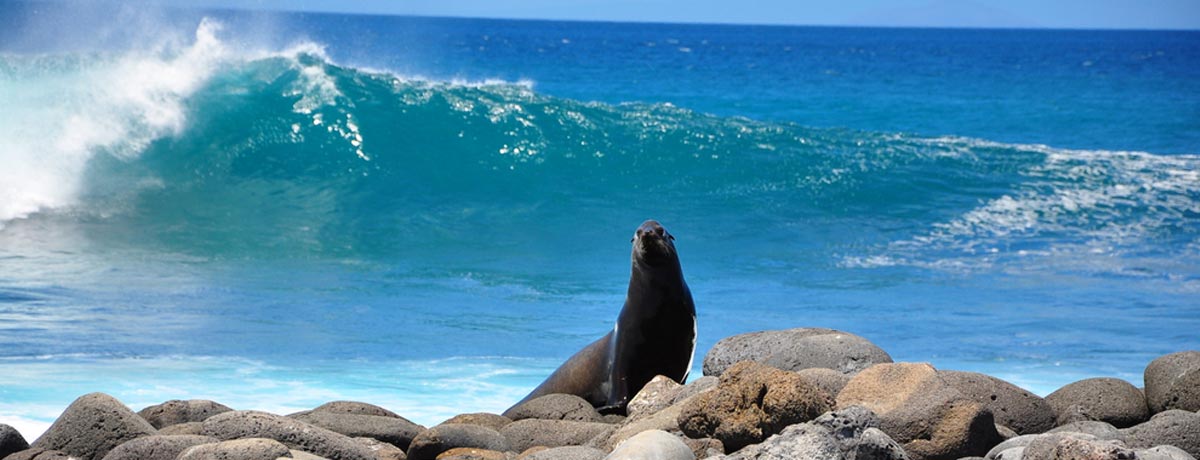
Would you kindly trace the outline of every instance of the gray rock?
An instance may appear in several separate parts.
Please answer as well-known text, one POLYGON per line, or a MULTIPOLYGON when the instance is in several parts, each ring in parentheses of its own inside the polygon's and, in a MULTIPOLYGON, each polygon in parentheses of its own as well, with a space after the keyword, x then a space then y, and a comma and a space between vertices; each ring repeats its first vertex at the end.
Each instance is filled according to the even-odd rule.
POLYGON ((730 460, 780 460, 801 459, 824 460, 908 460, 903 448, 878 428, 878 420, 870 411, 860 406, 853 406, 843 410, 826 413, 811 422, 789 426, 780 433, 769 438, 762 443, 748 446, 726 457, 730 460))
POLYGON ((521 458, 521 460, 602 460, 606 456, 606 452, 592 447, 580 446, 566 446, 560 447, 552 448, 536 452, 521 458))
MULTIPOLYGON (((1002 452, 1012 449, 1020 448, 1022 449, 1034 440, 1039 435, 1022 435, 1004 441, 991 448, 984 456, 985 459, 991 460, 999 458, 1002 452)), ((1013 458, 1010 453, 1007 458, 1011 460, 1013 458)))
POLYGON ((407 449, 413 438, 426 428, 401 417, 394 417, 357 413, 314 411, 308 414, 293 416, 293 418, 351 437, 368 437, 392 444, 402 449, 407 449))
POLYGON ((233 411, 216 415, 203 422, 203 434, 223 440, 230 440, 250 438, 265 438, 277 441, 292 449, 306 451, 333 460, 375 460, 372 452, 349 437, 299 420, 258 411, 233 411))
POLYGON ((506 411, 504 416, 516 421, 528 419, 565 420, 587 422, 601 422, 601 416, 590 403, 578 396, 569 394, 549 394, 531 400, 516 406, 506 411))
POLYGON ((1026 447, 1016 447, 1012 448, 1009 448, 997 453, 993 458, 995 460, 1023 460, 1023 454, 1026 447))
POLYGON ((290 450, 291 458, 295 460, 329 460, 311 453, 292 449, 294 450, 290 450))
POLYGON ((1167 410, 1156 415, 1146 422, 1121 431, 1127 436, 1127 444, 1133 448, 1149 448, 1164 445, 1168 445, 1177 447, 1196 457, 1200 457, 1200 414, 1179 410, 1167 410))
POLYGON ((1112 378, 1092 378, 1071 383, 1048 395, 1045 399, 1055 413, 1058 425, 1084 420, 1095 420, 1109 423, 1119 428, 1129 427, 1145 421, 1150 417, 1145 398, 1141 391, 1124 380, 1112 378))
POLYGON ((605 458, 605 460, 694 460, 695 456, 692 451, 679 437, 660 430, 649 430, 638 434, 624 441, 605 458))
POLYGON ((1081 421, 1079 422, 1074 422, 1051 429, 1048 433, 1068 432, 1085 433, 1091 435, 1100 440, 1114 440, 1126 442, 1126 435, 1120 430, 1108 423, 1097 421, 1081 421))
POLYGON ((1146 368, 1144 374, 1146 400, 1151 412, 1156 413, 1171 409, 1177 409, 1191 411, 1200 411, 1200 351, 1186 351, 1162 356, 1151 362, 1146 368))
POLYGON ((167 426, 159 430, 157 434, 164 435, 202 435, 203 429, 203 422, 186 422, 167 426))
POLYGON ((520 452, 535 446, 558 447, 576 445, 585 445, 595 438, 607 439, 616 429, 614 425, 598 422, 584 422, 560 420, 526 419, 515 421, 499 431, 507 440, 512 450, 520 452))
POLYGON ((451 424, 455 423, 464 424, 470 424, 484 426, 495 430, 499 430, 514 420, 497 414, 487 413, 469 413, 467 414, 459 414, 441 423, 444 424, 451 424))
POLYGON ((279 442, 272 439, 258 438, 247 438, 199 445, 188 448, 178 455, 177 460, 275 460, 282 457, 291 458, 291 454, 288 447, 279 442))
POLYGON ((1138 456, 1138 460, 1196 460, 1194 456, 1179 448, 1172 446, 1159 446, 1152 448, 1135 450, 1138 456))
POLYGON ((365 446, 373 452, 377 460, 406 460, 407 458, 405 451, 391 444, 372 438, 354 438, 355 441, 365 446))
POLYGON ((32 448, 20 451, 7 455, 3 460, 78 460, 78 459, 60 451, 37 448, 32 448))
POLYGON ((494 429, 472 424, 442 424, 426 430, 414 438, 407 451, 408 460, 432 460, 442 453, 455 448, 465 447, 501 451, 517 450, 511 448, 506 438, 494 429))
POLYGON ((719 375, 737 362, 751 360, 784 370, 795 371, 816 367, 833 369, 846 374, 853 374, 874 364, 892 362, 891 357, 883 350, 861 337, 846 332, 819 328, 800 328, 796 329, 764 331, 737 335, 720 340, 706 355, 703 364, 704 375, 719 375))
POLYGON ((980 373, 957 371, 938 371, 941 379, 968 398, 978 402, 991 411, 997 424, 1004 425, 1019 434, 1029 434, 1045 432, 1055 426, 1056 414, 1051 407, 1043 398, 1003 380, 980 373))
POLYGON ((796 372, 811 383, 824 390, 831 395, 835 397, 850 380, 851 376, 832 369, 824 368, 808 368, 796 372))
POLYGON ((315 408, 310 412, 322 412, 339 414, 362 415, 366 415, 397 418, 404 418, 399 415, 387 409, 369 403, 350 401, 332 401, 315 408))
POLYGON ((178 455, 188 448, 199 445, 219 442, 216 438, 192 435, 155 435, 131 440, 120 445, 111 450, 104 458, 104 460, 175 460, 178 455))
POLYGON ((1032 460, 1116 460, 1135 459, 1136 455, 1134 451, 1128 448, 1118 441, 1106 441, 1094 439, 1084 439, 1092 437, 1085 435, 1075 436, 1077 433, 1053 433, 1038 436, 1024 448, 1022 458, 1032 460))
POLYGON ((630 419, 618 427, 600 447, 610 451, 625 440, 641 432, 654 429, 674 433, 681 433, 678 420, 683 409, 696 395, 691 398, 685 399, 653 413, 630 419))
POLYGON ((103 393, 92 393, 82 396, 74 401, 41 437, 32 444, 33 447, 49 450, 58 450, 84 460, 99 460, 116 446, 136 438, 156 434, 155 428, 116 399, 103 393))
POLYGON ((160 404, 147 407, 137 413, 157 429, 181 423, 196 422, 202 422, 210 416, 233 410, 222 404, 208 400, 172 400, 160 404))
POLYGON ((715 389, 719 384, 720 379, 715 376, 704 376, 688 383, 681 388, 679 392, 675 393, 672 398, 670 404, 674 404, 698 394, 715 389))
POLYGON ((645 385, 629 402, 626 410, 629 417, 634 418, 646 414, 650 414, 667 407, 671 404, 674 396, 682 390, 683 386, 669 377, 658 375, 645 385))
POLYGON ((10 454, 28 449, 29 445, 23 436, 14 428, 5 424, 0 424, 0 459, 2 459, 10 454))

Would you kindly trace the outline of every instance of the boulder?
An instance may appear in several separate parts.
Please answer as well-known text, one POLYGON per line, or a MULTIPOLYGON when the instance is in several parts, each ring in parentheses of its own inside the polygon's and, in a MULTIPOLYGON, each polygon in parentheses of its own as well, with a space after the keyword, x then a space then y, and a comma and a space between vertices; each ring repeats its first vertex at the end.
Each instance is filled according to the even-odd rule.
POLYGON ((586 445, 595 438, 606 439, 612 434, 616 427, 610 424, 599 422, 586 422, 559 420, 529 419, 515 421, 499 431, 506 438, 512 450, 520 452, 534 446, 558 447, 576 445, 586 445))
POLYGON ((103 459, 108 460, 175 460, 177 456, 185 450, 194 446, 218 442, 217 438, 193 435, 153 435, 128 441, 112 449, 103 459))
POLYGON ((658 411, 670 405, 675 395, 681 391, 684 386, 669 377, 658 375, 645 385, 629 402, 626 410, 629 417, 633 418, 658 411))
POLYGON ((288 447, 279 442, 272 439, 258 438, 246 438, 198 445, 188 448, 178 455, 177 460, 275 460, 279 458, 291 458, 292 456, 288 447))
POLYGON ((74 457, 60 451, 37 448, 32 448, 20 451, 11 454, 3 458, 3 460, 79 460, 78 457, 74 457))
POLYGON ((40 438, 33 443, 31 447, 60 451, 83 460, 99 460, 116 446, 136 438, 156 434, 156 429, 148 422, 113 397, 102 393, 91 393, 76 399, 40 438))
MULTIPOLYGON (((322 457, 306 452, 293 449, 289 451, 292 459, 297 460, 329 460, 322 457)), ((280 457, 280 459, 285 459, 288 457, 280 457)))
POLYGON ((902 445, 909 456, 914 459, 953 458, 982 455, 1002 440, 990 411, 983 405, 967 398, 943 380, 931 365, 920 363, 876 364, 857 374, 837 396, 837 407, 844 408, 855 405, 862 405, 879 416, 881 429, 902 445))
POLYGON ((864 338, 845 332, 820 328, 800 328, 796 329, 764 331, 737 335, 722 339, 705 355, 702 372, 706 375, 719 375, 738 362, 750 360, 783 370, 796 371, 811 368, 828 368, 847 374, 853 374, 874 364, 893 362, 887 353, 864 338))
POLYGON ((157 431, 159 435, 202 435, 203 429, 203 422, 186 422, 167 426, 157 431))
POLYGON ((438 455, 454 448, 464 447, 500 451, 507 451, 512 450, 506 438, 497 431, 483 426, 468 424, 442 424, 429 429, 416 436, 408 448, 407 455, 409 460, 434 460, 438 455))
POLYGON ((606 452, 592 447, 580 446, 565 446, 563 447, 549 448, 518 457, 519 460, 602 460, 606 457, 606 452))
POLYGON ((498 451, 474 448, 461 447, 451 449, 437 456, 437 460, 509 460, 515 457, 512 454, 498 451))
POLYGON ((526 419, 564 420, 586 422, 601 422, 601 416, 591 404, 579 396, 568 394, 548 394, 522 403, 506 411, 504 415, 514 421, 526 419))
POLYGON ((723 373, 716 389, 698 395, 683 406, 678 422, 683 433, 692 438, 712 437, 721 441, 727 450, 737 450, 747 445, 760 442, 790 425, 810 420, 831 409, 834 401, 830 395, 793 372, 784 371, 755 362, 745 361, 735 365, 723 373))
POLYGON ((0 459, 2 459, 10 454, 28 449, 29 445, 23 436, 13 427, 5 424, 0 424, 0 459))
POLYGON ((1055 426, 1056 415, 1052 408, 1043 398, 1003 380, 980 373, 957 371, 939 371, 942 380, 969 399, 979 402, 992 412, 996 423, 1007 427, 1019 434, 1031 434, 1045 432, 1055 426))
POLYGON ((1091 378, 1071 383, 1050 394, 1045 399, 1055 413, 1057 424, 1061 425, 1076 421, 1091 420, 1107 422, 1119 428, 1125 428, 1145 421, 1150 417, 1145 398, 1141 391, 1126 381, 1114 378, 1091 378))
POLYGON ((339 414, 360 415, 366 415, 396 418, 404 418, 399 415, 389 410, 376 405, 362 402, 348 401, 333 401, 321 405, 310 412, 322 412, 339 414))
POLYGON ((1144 370, 1145 394, 1149 409, 1153 414, 1171 409, 1177 409, 1189 411, 1200 411, 1200 351, 1186 351, 1162 356, 1152 361, 1144 370))
POLYGON ((1137 460, 1196 460, 1196 458, 1185 451, 1176 447, 1164 445, 1146 449, 1140 449, 1136 450, 1137 455, 1137 460))
POLYGON ((1109 423, 1097 421, 1081 421, 1079 422, 1074 422, 1051 429, 1046 433, 1055 433, 1066 432, 1083 433, 1091 435, 1100 440, 1112 440, 1126 442, 1126 434, 1109 423))
POLYGON ((652 413, 629 419, 618 427, 600 447, 610 451, 625 440, 639 433, 649 430, 659 430, 671 433, 682 433, 679 427, 679 417, 685 406, 697 395, 693 396, 673 404, 665 408, 652 413))
POLYGON ((694 453, 679 437, 660 430, 649 430, 638 434, 624 441, 605 458, 605 460, 695 460, 694 453))
POLYGON ((347 436, 295 419, 257 411, 231 411, 208 418, 204 423, 202 434, 224 440, 230 440, 250 438, 260 438, 273 439, 292 449, 305 451, 333 460, 374 460, 374 454, 366 447, 347 436))
POLYGON ((374 454, 377 460, 406 460, 407 458, 405 451, 391 444, 372 438, 363 438, 354 438, 355 441, 371 450, 374 454))
POLYGON ((832 396, 836 396, 845 386, 852 377, 832 369, 824 368, 807 368, 796 372, 811 383, 824 390, 832 396))
POLYGON ((413 438, 426 428, 401 417, 394 417, 356 413, 314 411, 308 414, 292 416, 292 418, 351 437, 365 437, 372 438, 395 445, 401 449, 407 449, 413 438))
POLYGON ((1126 437, 1127 444, 1133 448, 1149 448, 1164 445, 1177 447, 1196 457, 1200 457, 1200 414, 1181 410, 1168 410, 1155 415, 1147 422, 1122 430, 1126 437))
POLYGON ((484 426, 493 429, 497 431, 513 421, 512 419, 497 414, 487 413, 470 413, 466 414, 459 414, 441 423, 444 424, 470 424, 484 426))
POLYGON ((724 458, 731 460, 785 460, 796 459, 849 460, 865 459, 876 460, 907 460, 908 458, 900 445, 878 429, 879 422, 875 415, 861 406, 852 406, 846 409, 826 413, 810 422, 790 426, 759 444, 748 446, 724 458))
POLYGON ((222 404, 208 400, 171 400, 161 404, 150 406, 143 409, 137 413, 157 429, 181 423, 196 422, 202 422, 210 416, 233 410, 222 404))
POLYGON ((1108 441, 1093 439, 1089 436, 1075 436, 1077 433, 1055 433, 1036 437, 1023 449, 1022 458, 1033 460, 1043 459, 1050 460, 1117 460, 1136 459, 1136 453, 1118 441, 1108 441))

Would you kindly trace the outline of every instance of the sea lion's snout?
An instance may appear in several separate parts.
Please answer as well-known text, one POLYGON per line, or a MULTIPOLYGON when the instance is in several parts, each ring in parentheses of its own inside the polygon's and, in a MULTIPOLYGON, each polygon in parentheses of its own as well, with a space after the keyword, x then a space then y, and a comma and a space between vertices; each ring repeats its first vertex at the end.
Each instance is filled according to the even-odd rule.
POLYGON ((641 238, 654 238, 656 239, 666 237, 666 230, 656 221, 648 220, 639 227, 636 232, 636 237, 641 238))
POLYGON ((672 240, 674 239, 666 229, 655 220, 647 220, 636 230, 634 238, 634 257, 652 265, 656 265, 664 260, 673 257, 674 251, 672 240))

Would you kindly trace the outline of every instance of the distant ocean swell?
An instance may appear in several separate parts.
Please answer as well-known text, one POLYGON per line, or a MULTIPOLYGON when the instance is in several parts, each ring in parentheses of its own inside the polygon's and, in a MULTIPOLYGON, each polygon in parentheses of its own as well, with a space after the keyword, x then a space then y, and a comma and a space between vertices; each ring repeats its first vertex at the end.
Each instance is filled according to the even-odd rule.
MULTIPOLYGON (((711 116, 664 104, 605 105, 538 94, 529 83, 431 81, 339 66, 310 43, 277 53, 235 52, 218 38, 219 24, 204 21, 190 46, 174 51, 104 55, 3 56, 1 68, 6 109, 0 129, 5 167, 0 173, 0 222, 42 214, 106 220, 111 228, 137 226, 160 238, 153 242, 181 252, 247 251, 267 254, 390 254, 462 240, 490 229, 518 230, 532 220, 550 227, 571 228, 579 209, 598 218, 630 220, 627 203, 736 221, 727 233, 769 228, 785 238, 800 223, 860 229, 867 251, 837 251, 835 263, 851 267, 907 265, 961 269, 1032 257, 1104 271, 1097 260, 1114 256, 1147 259, 1145 265, 1114 264, 1113 273, 1167 277, 1196 272, 1200 251, 1200 156, 1136 152, 1078 151, 960 138, 809 128, 793 124, 711 116)), ((99 229, 98 239, 125 234, 99 229)), ((571 245, 551 230, 552 243, 571 245)))

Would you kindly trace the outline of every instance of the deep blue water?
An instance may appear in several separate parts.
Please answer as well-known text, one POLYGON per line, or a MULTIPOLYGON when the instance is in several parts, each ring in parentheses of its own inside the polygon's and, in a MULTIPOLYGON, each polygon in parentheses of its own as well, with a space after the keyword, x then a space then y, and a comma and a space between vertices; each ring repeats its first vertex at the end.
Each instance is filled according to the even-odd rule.
POLYGON ((502 410, 534 386, 563 359, 611 327, 627 287, 630 234, 643 219, 656 218, 672 230, 699 313, 698 375, 703 355, 718 339, 741 332, 790 327, 831 327, 863 335, 899 359, 991 373, 1043 394, 1081 377, 1116 376, 1140 384, 1142 368, 1157 355, 1200 347, 1200 32, 891 29, 591 23, 184 11, 117 11, 131 26, 114 27, 104 15, 11 3, 0 6, 0 359, 0 422, 38 431, 80 393, 106 390, 136 408, 174 398, 211 398, 239 408, 290 411, 338 398, 375 401, 427 425, 459 412, 502 410))

